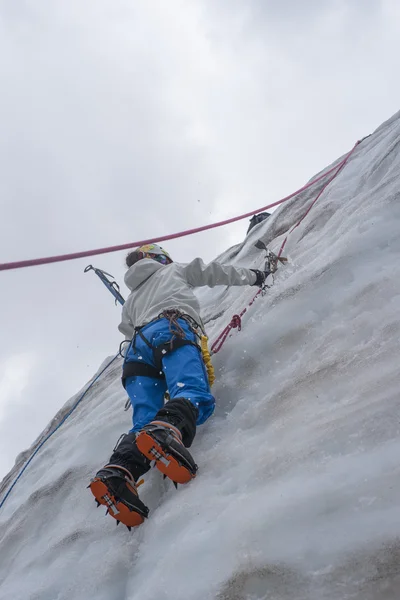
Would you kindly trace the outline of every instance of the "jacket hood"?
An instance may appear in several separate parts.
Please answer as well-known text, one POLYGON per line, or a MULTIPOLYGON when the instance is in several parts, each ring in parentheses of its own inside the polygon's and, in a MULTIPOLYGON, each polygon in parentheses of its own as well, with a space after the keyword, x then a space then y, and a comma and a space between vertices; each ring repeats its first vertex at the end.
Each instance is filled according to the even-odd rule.
POLYGON ((124 280, 127 287, 132 291, 136 289, 145 281, 152 275, 159 270, 166 267, 152 259, 145 258, 139 261, 130 267, 124 276, 124 280))

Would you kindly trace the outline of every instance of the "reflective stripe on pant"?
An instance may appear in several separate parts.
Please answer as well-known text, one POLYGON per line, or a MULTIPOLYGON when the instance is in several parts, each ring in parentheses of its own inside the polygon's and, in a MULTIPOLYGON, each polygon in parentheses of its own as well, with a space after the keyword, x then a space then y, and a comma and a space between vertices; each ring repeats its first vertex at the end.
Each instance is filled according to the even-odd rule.
MULTIPOLYGON (((130 398, 133 408, 133 427, 131 431, 137 431, 152 420, 164 404, 164 394, 168 388, 171 399, 179 397, 187 399, 197 407, 199 411, 197 425, 204 423, 213 413, 215 405, 215 400, 211 393, 206 370, 200 351, 195 346, 187 345, 167 353, 162 359, 162 369, 165 375, 165 379, 158 379, 142 376, 128 377, 126 381, 126 390, 130 398)), ((163 318, 149 324, 141 330, 148 341, 154 347, 171 341, 172 335, 168 320, 163 318)), ((135 348, 130 347, 126 356, 126 361, 143 362, 155 367, 153 352, 138 334, 136 337, 135 348)), ((177 320, 185 333, 187 340, 196 341, 196 337, 184 319, 177 320)))

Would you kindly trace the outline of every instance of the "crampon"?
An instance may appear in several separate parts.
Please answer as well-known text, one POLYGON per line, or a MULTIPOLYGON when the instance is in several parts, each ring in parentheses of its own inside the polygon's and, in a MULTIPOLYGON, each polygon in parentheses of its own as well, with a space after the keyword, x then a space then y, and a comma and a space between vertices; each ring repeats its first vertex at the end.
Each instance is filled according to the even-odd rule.
POLYGON ((136 484, 131 475, 126 469, 117 465, 107 465, 97 473, 88 486, 95 498, 98 506, 102 505, 107 507, 106 514, 110 515, 116 520, 116 524, 122 523, 127 526, 129 530, 143 523, 145 518, 147 518, 149 511, 143 502, 139 499, 137 491, 138 484, 136 484))
POLYGON ((155 461, 155 465, 160 472, 170 479, 176 484, 183 484, 188 482, 195 477, 198 468, 193 459, 190 453, 185 447, 182 442, 181 434, 177 428, 170 424, 162 421, 153 421, 139 432, 136 439, 136 444, 139 451, 151 461, 155 461))

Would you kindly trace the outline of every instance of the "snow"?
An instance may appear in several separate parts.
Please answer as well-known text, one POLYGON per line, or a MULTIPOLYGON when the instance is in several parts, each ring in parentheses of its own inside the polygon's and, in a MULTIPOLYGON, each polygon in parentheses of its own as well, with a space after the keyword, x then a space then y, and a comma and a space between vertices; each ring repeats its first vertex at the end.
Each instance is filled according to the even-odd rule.
MULTIPOLYGON (((139 493, 151 510, 149 521, 131 533, 98 510, 86 485, 95 471, 106 461, 120 434, 130 428, 130 417, 123 409, 126 397, 120 383, 120 360, 106 372, 74 413, 38 453, 0 511, 0 600, 219 600, 320 599, 394 600, 400 598, 400 424, 399 413, 400 291, 400 112, 362 142, 341 173, 323 194, 301 225, 290 235, 284 252, 290 261, 274 275, 274 285, 247 310, 241 332, 234 331, 213 361, 217 377, 214 389, 218 404, 214 418, 199 429, 192 450, 200 469, 197 479, 177 491, 153 469, 139 493)), ((319 186, 282 206, 267 220, 253 228, 244 243, 228 250, 219 259, 234 265, 262 269, 266 259, 253 245, 260 237, 276 252, 290 227, 297 222, 315 196, 319 186)), ((240 312, 254 296, 254 287, 199 289, 199 294, 210 339, 214 340, 235 313, 240 312)), ((18 457, 20 468, 29 454, 18 457)))

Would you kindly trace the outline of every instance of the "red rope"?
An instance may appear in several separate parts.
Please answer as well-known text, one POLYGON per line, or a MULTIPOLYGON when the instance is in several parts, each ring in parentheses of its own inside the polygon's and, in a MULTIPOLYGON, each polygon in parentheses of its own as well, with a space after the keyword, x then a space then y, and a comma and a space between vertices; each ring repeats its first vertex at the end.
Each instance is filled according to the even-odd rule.
POLYGON ((271 204, 241 215, 226 220, 180 232, 163 236, 128 243, 120 245, 73 253, 42 258, 19 261, 0 264, 0 271, 8 270, 59 262, 86 257, 118 251, 125 250, 147 244, 170 240, 190 235, 207 230, 223 226, 235 222, 279 205, 297 195, 310 187, 333 172, 338 167, 334 167, 289 195, 271 204))
MULTIPOLYGON (((309 213, 317 201, 328 186, 335 178, 343 168, 361 141, 357 141, 353 148, 337 166, 331 169, 324 174, 325 177, 334 171, 333 175, 329 179, 324 185, 306 211, 299 220, 289 231, 282 243, 277 256, 280 257, 290 234, 297 228, 309 213)), ((232 329, 237 328, 240 332, 241 328, 241 319, 261 292, 260 288, 246 308, 244 308, 239 315, 234 315, 230 323, 227 325, 214 342, 211 347, 211 352, 214 354, 218 352, 222 347, 232 329)), ((318 180, 314 180, 314 183, 322 178, 320 176, 318 180)))
POLYGON ((356 148, 360 143, 358 140, 352 149, 341 162, 336 168, 336 172, 332 176, 324 185, 320 191, 317 195, 315 199, 310 205, 304 214, 296 224, 292 227, 282 243, 277 256, 280 257, 285 246, 288 238, 291 233, 297 228, 309 213, 317 201, 325 190, 329 185, 336 177, 343 168, 352 154, 356 148))

